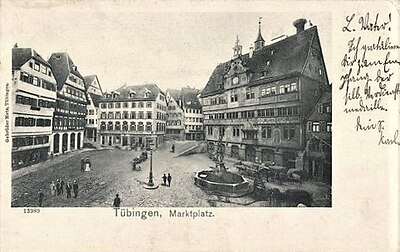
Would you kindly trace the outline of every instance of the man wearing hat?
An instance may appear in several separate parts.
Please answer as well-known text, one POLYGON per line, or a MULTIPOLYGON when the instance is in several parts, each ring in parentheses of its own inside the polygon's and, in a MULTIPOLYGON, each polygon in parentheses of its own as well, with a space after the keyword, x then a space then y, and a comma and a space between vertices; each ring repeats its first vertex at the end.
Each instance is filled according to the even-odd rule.
POLYGON ((119 195, 120 194, 116 194, 116 196, 113 202, 113 207, 120 207, 121 198, 120 200, 119 195))

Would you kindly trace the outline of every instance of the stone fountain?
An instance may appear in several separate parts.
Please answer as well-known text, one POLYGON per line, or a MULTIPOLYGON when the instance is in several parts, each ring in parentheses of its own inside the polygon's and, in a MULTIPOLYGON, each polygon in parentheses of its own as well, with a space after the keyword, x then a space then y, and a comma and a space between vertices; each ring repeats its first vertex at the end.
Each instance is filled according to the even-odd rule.
POLYGON ((222 141, 222 134, 220 134, 216 154, 215 168, 208 170, 204 170, 196 173, 194 179, 195 185, 213 194, 234 197, 239 197, 251 193, 253 189, 248 181, 242 176, 238 174, 231 172, 227 171, 223 160, 224 158, 224 153, 222 141))

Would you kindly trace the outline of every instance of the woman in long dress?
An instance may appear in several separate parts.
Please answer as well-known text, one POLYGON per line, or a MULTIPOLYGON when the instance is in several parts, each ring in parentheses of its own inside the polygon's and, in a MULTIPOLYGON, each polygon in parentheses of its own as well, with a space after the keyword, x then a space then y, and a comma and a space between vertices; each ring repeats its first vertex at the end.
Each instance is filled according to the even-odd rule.
POLYGON ((50 187, 51 195, 54 196, 56 195, 56 186, 53 180, 52 183, 51 182, 50 187))
POLYGON ((90 168, 91 164, 88 158, 85 160, 85 171, 88 172, 90 171, 90 168))

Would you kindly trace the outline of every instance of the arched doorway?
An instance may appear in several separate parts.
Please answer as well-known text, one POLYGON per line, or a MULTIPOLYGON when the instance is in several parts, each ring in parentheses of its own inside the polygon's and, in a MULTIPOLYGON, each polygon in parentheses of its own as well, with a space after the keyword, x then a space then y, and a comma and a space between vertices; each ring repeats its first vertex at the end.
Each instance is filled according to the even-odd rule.
POLYGON ((245 159, 246 161, 255 162, 256 154, 256 149, 251 145, 247 145, 245 148, 245 159))
POLYGON ((60 149, 59 151, 59 146, 60 136, 59 134, 55 134, 54 136, 53 145, 53 153, 56 154, 54 153, 59 153, 60 149))
POLYGON ((80 146, 81 140, 81 133, 78 133, 77 138, 77 149, 80 149, 82 147, 80 146))
POLYGON ((66 133, 64 133, 62 137, 62 151, 63 153, 67 151, 68 147, 68 134, 66 133))
POLYGON ((71 140, 70 138, 70 150, 74 150, 75 148, 75 141, 76 141, 75 137, 75 133, 72 133, 70 136, 71 140))
POLYGON ((234 158, 238 159, 239 157, 239 147, 236 145, 232 145, 231 148, 231 157, 234 158))

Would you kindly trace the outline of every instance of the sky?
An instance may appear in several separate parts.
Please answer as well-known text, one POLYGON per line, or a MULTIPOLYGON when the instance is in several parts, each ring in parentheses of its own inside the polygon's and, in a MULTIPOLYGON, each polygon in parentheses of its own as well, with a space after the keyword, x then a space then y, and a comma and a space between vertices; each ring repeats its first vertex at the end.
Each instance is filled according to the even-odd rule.
POLYGON ((11 48, 17 42, 20 48, 33 48, 46 59, 54 52, 68 52, 82 76, 96 74, 104 91, 119 88, 124 84, 131 85, 149 83, 155 83, 163 90, 170 88, 175 89, 187 86, 203 89, 216 65, 230 59, 233 54, 232 48, 238 34, 243 50, 243 54, 248 52, 258 33, 258 18, 262 17, 262 34, 267 44, 272 44, 271 39, 283 35, 292 35, 296 32, 292 24, 297 18, 305 18, 317 26, 329 77, 330 71, 329 65, 331 54, 331 19, 329 13, 309 12, 270 12, 266 11, 249 12, 237 9, 232 11, 203 9, 199 11, 171 9, 166 11, 156 5, 151 10, 138 8, 130 4, 95 4, 96 0, 87 4, 59 5, 61 4, 32 5, 26 4, 16 5, 5 14, 7 37, 2 45, 11 48))

